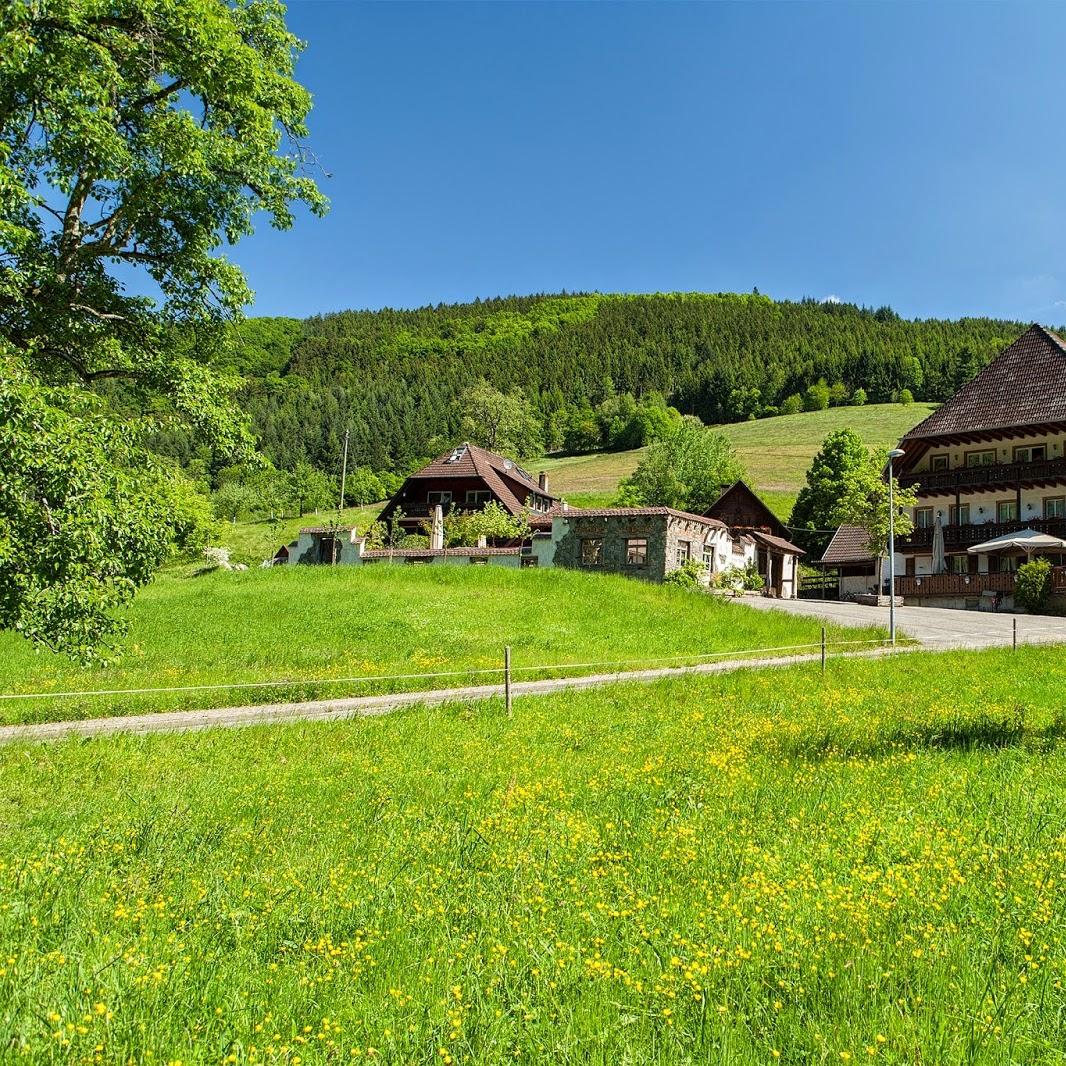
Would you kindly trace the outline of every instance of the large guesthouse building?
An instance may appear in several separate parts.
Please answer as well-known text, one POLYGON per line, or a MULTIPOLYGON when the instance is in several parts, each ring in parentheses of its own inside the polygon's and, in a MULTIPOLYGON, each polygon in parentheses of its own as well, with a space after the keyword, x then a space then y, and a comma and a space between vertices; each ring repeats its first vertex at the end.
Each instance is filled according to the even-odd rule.
MULTIPOLYGON (((917 487, 913 532, 896 540, 897 593, 911 603, 974 608, 990 600, 1009 606, 1018 565, 1030 555, 1022 545, 1028 540, 1055 564, 1064 562, 1061 547, 1039 535, 1066 539, 1066 342, 1037 324, 1032 326, 965 386, 901 439, 896 469, 901 487, 917 487)), ((861 540, 843 526, 821 562, 826 565, 859 565, 859 560, 844 556, 842 544, 861 540)), ((841 594, 858 590, 847 588, 842 577, 841 594)), ((1056 584, 1062 582, 1061 572, 1055 571, 1056 584)))

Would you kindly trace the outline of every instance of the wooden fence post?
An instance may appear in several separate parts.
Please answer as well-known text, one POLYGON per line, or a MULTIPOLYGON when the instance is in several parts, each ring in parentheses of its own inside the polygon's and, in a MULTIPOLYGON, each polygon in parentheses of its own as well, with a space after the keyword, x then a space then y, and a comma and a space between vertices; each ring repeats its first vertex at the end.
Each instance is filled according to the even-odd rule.
POLYGON ((824 675, 826 668, 826 629, 823 625, 821 629, 821 670, 824 675))
POLYGON ((1012 620, 1012 650, 1017 651, 1017 619, 1015 616, 1012 620))
POLYGON ((511 686, 511 646, 505 646, 504 651, 504 689, 506 710, 508 718, 513 718, 513 712, 511 686))

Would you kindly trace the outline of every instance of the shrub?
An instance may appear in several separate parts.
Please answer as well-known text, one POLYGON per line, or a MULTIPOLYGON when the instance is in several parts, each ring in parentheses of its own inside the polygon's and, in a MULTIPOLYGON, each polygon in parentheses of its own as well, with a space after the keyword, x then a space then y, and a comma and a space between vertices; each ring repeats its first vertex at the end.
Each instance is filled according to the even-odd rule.
POLYGON ((898 398, 898 402, 905 405, 914 403, 914 397, 910 389, 904 388, 899 391, 898 398))
POLYGON ((1051 593, 1051 563, 1045 559, 1036 559, 1022 565, 1017 572, 1014 597, 1016 605, 1025 610, 1035 613, 1041 612, 1046 606, 1051 593))
POLYGON ((703 564, 695 560, 689 559, 665 577, 664 584, 682 588, 693 589, 699 588, 702 583, 702 578, 705 568, 703 564))
POLYGON ((850 406, 863 406, 867 404, 868 400, 867 393, 863 388, 859 387, 853 393, 850 402, 850 406))
POLYGON ((792 394, 785 399, 780 406, 780 412, 783 416, 802 412, 804 408, 803 399, 799 394, 792 394))
POLYGON ((763 576, 759 573, 756 561, 752 559, 741 572, 741 582, 742 586, 745 590, 756 591, 764 589, 765 583, 763 576))

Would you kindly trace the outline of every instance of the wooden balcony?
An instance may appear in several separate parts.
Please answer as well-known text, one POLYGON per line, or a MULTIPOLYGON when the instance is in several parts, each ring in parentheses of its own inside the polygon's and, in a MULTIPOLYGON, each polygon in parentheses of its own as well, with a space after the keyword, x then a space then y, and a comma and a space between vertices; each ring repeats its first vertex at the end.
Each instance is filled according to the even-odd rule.
MULTIPOLYGON (((943 525, 945 550, 962 549, 1025 529, 1032 529, 1066 539, 1066 519, 1059 518, 1047 519, 1035 518, 1029 521, 993 522, 979 524, 943 525)), ((907 537, 896 537, 897 547, 902 550, 931 550, 934 531, 933 527, 915 528, 907 537)))
POLYGON ((921 495, 966 493, 988 489, 1015 488, 1066 481, 1066 458, 1023 462, 964 468, 954 470, 903 474, 899 476, 899 484, 905 488, 917 485, 921 495))
MULTIPOLYGON (((896 577, 896 593, 905 597, 967 596, 977 597, 986 592, 999 592, 1005 595, 1014 593, 1015 573, 971 574, 945 574, 896 577)), ((1052 587, 1055 594, 1066 594, 1066 567, 1054 567, 1052 571, 1052 587)))

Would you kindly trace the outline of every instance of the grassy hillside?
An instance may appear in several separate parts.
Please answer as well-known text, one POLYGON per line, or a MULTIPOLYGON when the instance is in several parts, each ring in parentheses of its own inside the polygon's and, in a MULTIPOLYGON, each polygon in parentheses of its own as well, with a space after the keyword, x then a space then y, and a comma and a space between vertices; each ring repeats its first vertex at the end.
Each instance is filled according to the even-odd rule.
POLYGON ((242 562, 254 566, 273 556, 279 547, 295 540, 301 527, 326 525, 335 520, 341 525, 356 525, 361 532, 374 521, 383 507, 383 502, 359 507, 346 508, 339 514, 335 511, 324 511, 319 514, 310 513, 302 517, 293 516, 284 518, 275 523, 262 519, 249 521, 223 522, 220 526, 220 543, 230 549, 232 562, 242 562))
POLYGON ((1066 663, 1042 649, 831 664, 825 680, 808 668, 519 700, 509 723, 499 701, 410 711, 383 719, 0 749, 0 1044, 25 1061, 236 1063, 730 1063, 1059 1063, 1066 1003, 1066 772, 1061 705, 1066 663))
MULTIPOLYGON (((382 565, 363 567, 288 567, 192 577, 167 575, 139 593, 130 611, 131 625, 123 659, 113 667, 83 671, 54 656, 39 655, 12 633, 0 633, 0 693, 104 690, 206 685, 236 682, 279 682, 252 689, 212 689, 190 692, 0 701, 0 721, 31 721, 382 692, 486 682, 499 678, 464 672, 501 666, 503 644, 514 646, 514 665, 528 679, 527 667, 634 659, 789 645, 819 641, 819 623, 618 577, 559 570, 508 571, 482 567, 415 567, 382 565), (443 671, 459 676, 362 683, 314 680, 443 671)), ((829 635, 853 640, 882 633, 832 629, 829 635)))
MULTIPOLYGON (((935 408, 931 404, 916 403, 907 405, 891 404, 836 408, 714 427, 732 441, 753 485, 782 517, 787 518, 811 461, 828 433, 846 426, 855 430, 870 447, 889 447, 935 408)), ((549 472, 552 490, 579 506, 600 504, 612 498, 619 481, 635 469, 643 450, 548 459, 534 465, 549 472)))

